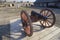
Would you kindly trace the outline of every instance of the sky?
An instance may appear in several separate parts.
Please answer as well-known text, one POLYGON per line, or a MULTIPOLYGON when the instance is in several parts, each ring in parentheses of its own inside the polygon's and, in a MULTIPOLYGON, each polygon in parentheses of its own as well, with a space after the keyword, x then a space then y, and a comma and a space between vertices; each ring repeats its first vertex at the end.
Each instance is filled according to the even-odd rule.
MULTIPOLYGON (((23 1, 21 0, 5 0, 9 2, 10 1, 19 1, 17 2, 23 1)), ((35 2, 35 0, 23 0, 25 2, 26 1, 35 2)))
MULTIPOLYGON (((24 0, 22 1, 27 1, 34 2, 36 0, 24 0)), ((19 0, 17 1, 21 1, 23 0, 19 0)))

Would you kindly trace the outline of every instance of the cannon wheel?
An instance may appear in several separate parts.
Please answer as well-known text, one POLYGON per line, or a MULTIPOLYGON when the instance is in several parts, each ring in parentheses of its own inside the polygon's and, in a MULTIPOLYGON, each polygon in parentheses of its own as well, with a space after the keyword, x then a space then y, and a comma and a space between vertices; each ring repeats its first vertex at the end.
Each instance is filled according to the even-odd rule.
POLYGON ((24 31, 26 34, 26 35, 30 37, 31 35, 32 37, 33 31, 33 27, 32 27, 30 18, 26 12, 27 11, 22 11, 21 13, 21 17, 24 30, 24 31))
POLYGON ((52 27, 55 23, 56 20, 55 15, 52 11, 53 10, 47 9, 42 9, 40 12, 40 14, 48 18, 45 20, 41 19, 43 20, 40 20, 41 25, 46 28, 52 27))

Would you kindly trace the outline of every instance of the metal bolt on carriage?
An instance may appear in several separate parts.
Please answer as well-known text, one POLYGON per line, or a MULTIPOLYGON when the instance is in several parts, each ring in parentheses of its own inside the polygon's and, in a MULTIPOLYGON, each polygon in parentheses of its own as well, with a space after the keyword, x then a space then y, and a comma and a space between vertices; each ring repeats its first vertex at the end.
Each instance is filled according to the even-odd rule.
POLYGON ((34 12, 36 11, 31 11, 31 15, 27 15, 29 14, 25 11, 23 9, 21 12, 21 18, 24 31, 25 32, 28 37, 29 35, 29 37, 33 35, 33 30, 32 23, 35 22, 39 21, 41 23, 39 24, 43 26, 42 27, 48 28, 52 27, 55 23, 56 20, 55 15, 53 11, 49 9, 43 9, 39 12, 41 13, 34 12))

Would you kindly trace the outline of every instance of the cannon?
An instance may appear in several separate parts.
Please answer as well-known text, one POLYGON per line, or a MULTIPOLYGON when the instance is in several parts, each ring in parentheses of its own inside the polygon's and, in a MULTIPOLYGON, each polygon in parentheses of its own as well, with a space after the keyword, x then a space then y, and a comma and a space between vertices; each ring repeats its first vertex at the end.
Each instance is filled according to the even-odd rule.
POLYGON ((33 35, 33 30, 32 23, 35 22, 39 21, 41 23, 39 24, 43 26, 41 27, 48 28, 52 27, 55 23, 56 20, 55 15, 52 10, 48 9, 43 9, 39 12, 41 13, 34 12, 36 11, 31 11, 31 15, 27 15, 29 14, 25 11, 23 9, 21 12, 21 16, 22 24, 24 29, 24 33, 25 32, 28 37, 29 35, 29 37, 33 35))

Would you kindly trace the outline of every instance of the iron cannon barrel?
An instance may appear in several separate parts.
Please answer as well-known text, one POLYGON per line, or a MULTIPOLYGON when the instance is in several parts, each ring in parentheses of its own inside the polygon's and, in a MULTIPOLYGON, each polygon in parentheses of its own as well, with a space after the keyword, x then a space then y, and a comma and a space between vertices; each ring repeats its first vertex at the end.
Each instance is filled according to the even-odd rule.
POLYGON ((34 16, 38 17, 38 19, 44 19, 46 17, 42 15, 41 14, 34 11, 33 12, 32 10, 31 15, 34 16))

